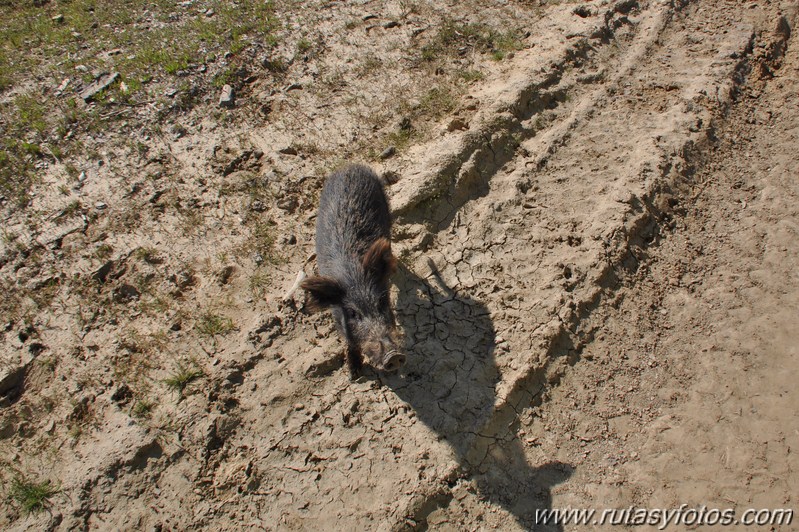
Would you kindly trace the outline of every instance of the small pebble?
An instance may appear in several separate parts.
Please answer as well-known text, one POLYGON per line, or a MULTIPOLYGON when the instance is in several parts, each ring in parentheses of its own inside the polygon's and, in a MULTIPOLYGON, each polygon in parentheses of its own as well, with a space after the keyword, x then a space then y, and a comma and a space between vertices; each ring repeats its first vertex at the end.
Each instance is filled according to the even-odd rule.
POLYGON ((221 94, 219 100, 219 105, 224 108, 233 108, 235 105, 235 97, 234 92, 232 86, 227 84, 223 86, 221 94))

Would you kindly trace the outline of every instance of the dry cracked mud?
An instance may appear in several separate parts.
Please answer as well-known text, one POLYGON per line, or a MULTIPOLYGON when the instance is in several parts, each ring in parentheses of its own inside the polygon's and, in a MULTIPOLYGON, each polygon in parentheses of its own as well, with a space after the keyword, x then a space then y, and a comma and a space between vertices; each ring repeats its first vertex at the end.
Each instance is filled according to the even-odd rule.
MULTIPOLYGON (((3 529, 150 529, 603 530, 601 525, 545 525, 535 521, 539 509, 651 507, 794 508, 797 490, 797 316, 799 56, 791 34, 798 15, 793 2, 626 1, 581 3, 509 2, 483 12, 477 3, 452 4, 449 16, 522 25, 522 43, 497 63, 475 54, 467 60, 487 72, 484 78, 454 89, 441 115, 419 112, 432 101, 426 83, 448 74, 417 69, 404 53, 445 8, 426 4, 408 12, 404 2, 327 2, 318 10, 286 10, 287 32, 311 23, 321 44, 281 92, 244 89, 241 122, 219 123, 199 107, 181 135, 153 137, 158 157, 139 157, 113 145, 89 174, 85 201, 108 204, 92 214, 67 211, 56 191, 58 171, 49 171, 27 209, 56 214, 34 228, 9 208, 1 266, 12 290, 53 291, 29 316, 4 319, 0 445, 4 480, 23 473, 59 485, 43 512, 26 515, 10 500, 0 514, 3 529), (351 382, 330 317, 306 312, 301 294, 289 291, 299 271, 312 272, 314 209, 325 170, 344 158, 365 160, 396 182, 389 189, 399 267, 391 291, 409 362, 395 376, 370 372, 351 382), (391 109, 405 91, 416 101, 400 109, 414 121, 415 135, 392 156, 358 153, 364 139, 389 143, 401 115, 370 122, 365 118, 391 109), (11 247, 27 238, 37 271, 11 247), (195 370, 176 393, 166 381, 195 370), (367 55, 387 71, 346 61, 367 55)), ((788 524, 759 530, 793 530, 788 524)))

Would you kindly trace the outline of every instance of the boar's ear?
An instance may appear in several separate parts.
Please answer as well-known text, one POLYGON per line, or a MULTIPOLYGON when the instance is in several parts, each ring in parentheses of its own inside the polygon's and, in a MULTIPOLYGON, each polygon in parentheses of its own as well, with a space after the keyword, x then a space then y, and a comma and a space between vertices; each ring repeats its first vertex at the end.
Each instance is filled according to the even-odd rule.
POLYGON ((392 254, 390 242, 387 238, 380 238, 372 244, 363 257, 362 264, 365 270, 381 280, 387 279, 396 269, 396 260, 392 254))
POLYGON ((345 291, 341 284, 333 278, 320 276, 316 276, 304 280, 300 285, 302 289, 306 291, 306 305, 312 312, 328 308, 332 305, 340 304, 345 294, 345 291))

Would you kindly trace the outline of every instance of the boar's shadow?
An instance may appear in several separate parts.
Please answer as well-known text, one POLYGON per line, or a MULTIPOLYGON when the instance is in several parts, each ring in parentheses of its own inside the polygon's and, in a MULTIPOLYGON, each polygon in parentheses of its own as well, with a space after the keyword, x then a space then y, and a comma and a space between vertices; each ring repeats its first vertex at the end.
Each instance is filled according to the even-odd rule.
POLYGON ((496 335, 489 311, 483 304, 449 288, 436 270, 425 280, 401 266, 393 278, 400 291, 395 308, 398 321, 405 334, 405 347, 408 360, 405 370, 399 375, 384 376, 382 380, 402 399, 413 407, 419 419, 451 445, 464 472, 476 481, 481 496, 509 511, 524 529, 560 531, 562 526, 535 524, 536 510, 551 509, 551 488, 569 478, 572 472, 570 465, 554 461, 535 468, 527 464, 521 442, 516 434, 519 423, 517 412, 510 406, 495 410, 495 389, 500 377, 494 356, 496 335))

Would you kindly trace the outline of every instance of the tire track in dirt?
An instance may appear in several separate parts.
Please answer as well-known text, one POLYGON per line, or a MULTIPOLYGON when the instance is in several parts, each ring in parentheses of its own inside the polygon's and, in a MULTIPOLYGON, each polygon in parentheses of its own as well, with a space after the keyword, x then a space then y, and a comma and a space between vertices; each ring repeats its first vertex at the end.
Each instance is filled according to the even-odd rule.
MULTIPOLYGON (((520 144, 531 156, 518 158, 490 178, 488 194, 463 205, 447 228, 437 233, 429 247, 433 258, 432 277, 452 293, 466 293, 482 302, 490 317, 488 326, 467 325, 489 337, 496 330, 495 345, 475 350, 496 361, 490 372, 464 362, 457 349, 436 348, 445 338, 430 339, 431 327, 419 327, 419 304, 405 310, 416 319, 404 328, 418 331, 413 343, 419 359, 409 358, 410 366, 422 366, 418 383, 393 384, 399 396, 413 404, 417 413, 431 411, 425 422, 452 443, 461 460, 461 467, 474 475, 479 493, 509 511, 522 525, 530 526, 532 511, 549 505, 549 488, 570 475, 570 465, 555 462, 536 469, 528 466, 514 432, 521 409, 539 402, 542 391, 559 380, 568 366, 578 361, 581 348, 595 333, 585 322, 604 291, 612 292, 617 269, 635 269, 638 253, 654 238, 659 223, 667 223, 672 206, 670 188, 693 172, 686 153, 706 141, 712 114, 730 103, 741 59, 751 50, 753 27, 742 24, 725 33, 717 31, 718 39, 687 49, 683 32, 663 31, 672 15, 659 12, 649 27, 656 33, 638 36, 620 73, 606 86, 591 93, 586 106, 579 102, 549 146, 535 138, 520 144), (477 389, 489 396, 496 390, 496 403, 478 418, 488 423, 476 426, 466 412, 480 412, 479 408, 463 408, 464 397, 477 389), (442 386, 452 394, 433 408, 424 406, 430 392, 442 386), (470 242, 488 243, 488 250, 470 248, 470 242), (529 187, 526 199, 517 192, 529 187), (562 207, 554 213, 549 205, 562 207)), ((441 312, 426 322, 448 324, 441 332, 451 334, 453 321, 441 312)), ((455 316, 464 321, 470 313, 462 312, 455 316)))
MULTIPOLYGON (((422 521, 434 502, 448 497, 448 482, 457 478, 476 431, 485 424, 495 406, 495 385, 499 376, 493 353, 496 335, 486 306, 462 294, 456 294, 443 282, 433 286, 407 268, 398 276, 398 313, 404 329, 421 338, 432 334, 433 341, 444 341, 444 352, 434 353, 434 369, 419 363, 409 365, 436 376, 419 381, 414 373, 380 388, 374 381, 348 385, 340 374, 328 376, 317 391, 303 377, 320 366, 331 369, 336 366, 325 361, 326 353, 334 352, 337 344, 326 316, 313 318, 325 346, 312 349, 310 357, 295 360, 285 357, 288 365, 279 372, 266 360, 245 377, 270 392, 242 398, 242 410, 265 410, 258 420, 245 413, 242 427, 228 443, 232 448, 258 450, 260 455, 253 459, 252 452, 222 459, 214 485, 236 485, 224 476, 230 471, 255 471, 252 476, 270 479, 271 491, 260 494, 278 501, 267 518, 295 527, 334 523, 343 527, 377 513, 382 526, 395 527, 422 521), (408 486, 403 495, 397 500, 397 486, 408 486), (379 479, 372 471, 372 464, 379 464, 379 479), (342 493, 342 485, 348 486, 352 493, 342 493), (427 400, 439 392, 438 402, 427 400), (327 516, 323 509, 334 508, 327 516)), ((530 88, 528 80, 514 79, 507 90, 516 101, 502 106, 527 109, 521 116, 531 119, 576 86, 577 73, 569 72, 568 79, 538 106, 538 88, 555 84, 558 75, 530 88), (513 85, 522 89, 512 93, 513 85)), ((557 69, 572 70, 575 59, 588 57, 585 38, 562 49, 557 69)), ((515 152, 506 146, 514 131, 493 129, 500 133, 492 139, 502 158, 510 159, 515 152)), ((286 346, 279 337, 271 348, 308 351, 300 337, 286 346)), ((442 161, 465 159, 480 162, 482 154, 441 156, 442 161)), ((587 33, 607 35, 599 30, 612 18, 600 17, 599 25, 587 33)), ((400 205, 398 230, 402 232, 406 226, 400 205)), ((547 57, 540 64, 528 72, 550 67, 547 57)), ((471 138, 481 140, 488 134, 479 129, 471 138)), ((499 166, 496 148, 490 164, 499 166)), ((563 477, 556 466, 551 469, 557 477, 563 477)), ((416 181, 418 190, 429 190, 416 181)), ((415 195, 412 202, 425 200, 415 195)), ((415 183, 411 177, 401 183, 415 183)), ((263 510, 252 510, 263 516, 263 510)))
POLYGON ((734 89, 738 66, 750 49, 752 28, 712 32, 705 42, 688 42, 672 27, 686 6, 674 2, 618 3, 600 7, 588 18, 563 9, 541 24, 549 29, 529 52, 518 53, 505 84, 476 95, 482 103, 470 131, 418 147, 388 168, 403 176, 391 195, 397 218, 397 250, 405 265, 395 278, 398 317, 405 332, 409 360, 407 372, 395 377, 370 376, 350 384, 334 354, 341 348, 328 316, 307 316, 289 301, 277 314, 249 324, 251 347, 225 360, 209 385, 209 411, 181 420, 173 438, 155 443, 144 430, 130 436, 134 447, 149 452, 104 457, 103 466, 89 472, 98 482, 83 504, 100 509, 118 471, 122 478, 112 488, 126 494, 147 487, 149 497, 139 497, 123 514, 91 515, 90 527, 135 526, 154 511, 165 517, 165 526, 208 527, 225 530, 244 527, 397 529, 423 528, 441 523, 443 509, 467 505, 491 522, 529 526, 532 510, 551 506, 552 488, 570 477, 573 465, 553 460, 534 465, 516 432, 529 407, 541 404, 595 334, 591 313, 614 288, 622 271, 636 269, 641 251, 669 219, 670 187, 693 172, 686 154, 705 141, 713 113, 727 105, 734 89), (181 516, 157 501, 161 491, 180 493, 181 516), (147 453, 160 449, 172 459, 147 468, 147 453), (577 18, 584 20, 568 39, 557 33, 577 18))
MULTIPOLYGON (((690 156, 699 171, 676 186, 681 210, 658 245, 646 251, 642 267, 626 275, 611 305, 604 305, 587 320, 603 328, 581 354, 583 362, 573 369, 542 406, 532 410, 519 429, 529 463, 556 458, 573 462, 578 472, 553 494, 553 506, 561 508, 674 508, 678 507, 736 509, 739 519, 747 508, 795 508, 795 486, 790 471, 795 470, 796 424, 788 413, 794 411, 797 397, 791 384, 796 375, 794 257, 796 179, 789 148, 796 136, 796 52, 793 41, 782 66, 788 35, 796 20, 796 6, 786 2, 750 11, 752 20, 759 20, 753 51, 742 70, 747 78, 731 111, 715 116, 712 142, 690 156)), ((714 28, 708 17, 730 17, 699 2, 680 23, 693 36, 714 28)), ((446 519, 453 523, 470 521, 480 503, 468 499, 447 508, 446 519)), ((606 530, 608 526, 572 526, 576 530, 606 530)), ((790 525, 776 525, 756 529, 793 530, 790 525)), ((730 530, 750 530, 756 527, 724 526, 730 530)))
MULTIPOLYGON (((279 372, 267 362, 257 365, 246 379, 259 383, 252 398, 242 397, 243 425, 227 443, 240 453, 223 457, 215 472, 216 497, 224 498, 223 489, 253 477, 269 488, 250 490, 266 502, 237 502, 234 506, 290 528, 327 525, 390 528, 426 526, 429 515, 475 483, 475 491, 527 524, 531 510, 548 506, 550 488, 569 477, 571 466, 555 462, 535 468, 528 465, 514 429, 522 409, 541 400, 542 391, 559 380, 593 332, 580 325, 614 281, 614 268, 635 267, 635 247, 644 245, 669 210, 656 204, 670 182, 688 172, 682 153, 706 135, 711 112, 729 97, 738 62, 750 46, 751 27, 717 35, 720 40, 687 52, 676 61, 693 66, 692 70, 636 80, 643 64, 658 60, 653 48, 676 11, 670 4, 654 4, 640 11, 638 33, 618 59, 602 58, 615 69, 599 87, 577 85, 577 71, 516 92, 524 96, 514 105, 530 110, 527 114, 502 116, 466 139, 451 156, 440 155, 440 165, 419 164, 423 171, 409 171, 393 195, 402 241, 397 248, 407 264, 397 277, 397 315, 408 337, 409 372, 400 376, 348 384, 341 372, 326 377, 318 389, 293 377, 311 369, 306 358, 291 362, 279 372), (625 93, 635 83, 670 95, 659 109, 647 109, 645 98, 625 93), (545 140, 534 136, 536 114, 567 103, 548 117, 553 123, 545 140), (703 94, 721 93, 721 97, 703 100, 703 94), (409 225, 414 221, 427 221, 423 228, 409 225)), ((311 351, 323 361, 327 350, 336 345, 326 318, 311 319, 325 344, 311 351)), ((297 338, 278 347, 302 351, 303 339, 297 338)), ((214 525, 227 522, 218 511, 214 525)))

